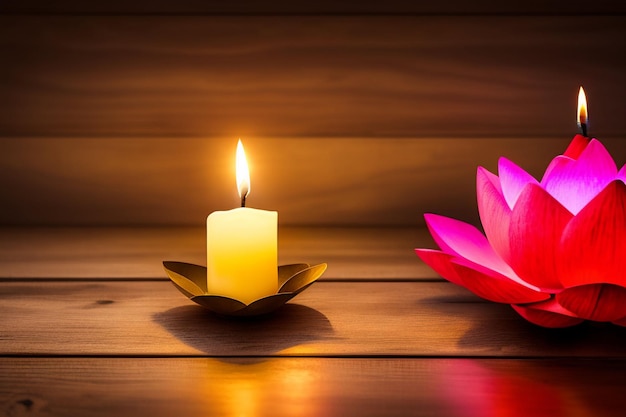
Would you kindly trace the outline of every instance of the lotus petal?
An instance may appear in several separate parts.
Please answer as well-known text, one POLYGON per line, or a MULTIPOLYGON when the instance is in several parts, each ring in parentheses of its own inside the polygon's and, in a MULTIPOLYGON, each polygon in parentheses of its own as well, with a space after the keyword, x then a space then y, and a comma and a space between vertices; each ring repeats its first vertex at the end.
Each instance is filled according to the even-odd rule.
POLYGON ((441 250, 415 249, 419 257, 445 278, 489 300, 511 304, 520 315, 531 322, 546 327, 569 327, 587 319, 614 323, 626 327, 626 164, 618 171, 612 157, 598 140, 576 135, 565 152, 552 160, 540 183, 516 164, 502 157, 498 162, 500 178, 480 166, 477 171, 477 200, 479 213, 486 237, 476 228, 460 221, 432 214, 425 214, 426 224, 441 250))
POLYGON ((503 259, 506 263, 510 261, 509 232, 509 226, 511 211, 507 204, 503 195, 498 177, 480 166, 477 171, 477 199, 480 218, 488 240, 491 245, 494 249, 503 259))
POLYGON ((598 321, 614 321, 626 317, 626 287, 609 284, 591 284, 566 289, 560 293, 556 295, 556 300, 560 305, 576 314, 580 318, 598 321))
POLYGON ((625 317, 618 320, 613 321, 613 325, 614 324, 621 326, 626 327, 626 317, 625 317))
POLYGON ((229 316, 244 317, 254 316, 269 313, 277 309, 311 285, 323 274, 327 267, 325 263, 309 267, 309 264, 294 264, 278 266, 278 279, 280 287, 279 292, 267 296, 254 301, 248 305, 238 300, 228 297, 207 293, 206 284, 207 267, 180 262, 164 261, 163 265, 171 281, 179 291, 196 303, 216 313, 229 316))
POLYGON ((547 301, 525 305, 512 305, 513 309, 525 319, 530 322, 537 325, 549 328, 563 328, 573 326, 585 321, 577 317, 557 303, 553 298, 547 301))
POLYGON ((477 229, 473 226, 457 220, 433 214, 424 214, 426 223, 435 241, 444 252, 453 254, 506 276, 516 276, 511 268, 492 248, 484 235, 477 229))
POLYGON ((608 183, 614 179, 617 173, 617 169, 613 159, 606 149, 599 141, 592 139, 577 159, 555 158, 558 162, 551 166, 542 180, 542 186, 564 206, 572 213, 576 214, 605 187, 608 183))
POLYGON ((299 271, 281 285, 277 292, 282 293, 289 292, 292 293, 297 294, 315 281, 324 273, 327 268, 327 263, 324 263, 309 267, 299 271))
POLYGON ((537 180, 524 170, 508 159, 501 157, 498 162, 498 171, 503 195, 510 209, 514 207, 522 191, 528 183, 538 184, 537 180))
POLYGON ((564 166, 574 163, 574 159, 564 155, 558 155, 552 160, 545 171, 540 184, 545 190, 545 185, 551 176, 552 171, 557 170, 555 171, 559 172, 565 169, 564 166))
POLYGON ((626 286, 626 185, 620 180, 614 180, 576 216, 569 223, 563 231, 559 256, 555 258, 557 263, 563 266, 561 273, 560 280, 564 287, 569 287, 597 283, 609 283, 626 286))
POLYGON ((588 145, 590 141, 590 138, 579 134, 576 134, 572 141, 564 153, 563 155, 573 159, 577 159, 580 155, 588 145))
POLYGON ((224 315, 232 315, 241 310, 244 310, 247 306, 246 304, 238 300, 226 297, 216 295, 204 294, 189 298, 194 302, 216 313, 224 315))
POLYGON ((453 283, 466 288, 477 295, 491 301, 503 303, 525 303, 538 301, 546 299, 549 295, 542 293, 523 284, 493 271, 488 270, 479 265, 475 265, 464 259, 460 259, 440 251, 425 249, 415 249, 418 256, 434 270, 449 281, 453 283))
POLYGON ((262 298, 253 302, 244 309, 234 313, 233 316, 246 317, 256 316, 271 313, 279 308, 298 294, 296 293, 280 293, 262 298))
POLYGON ((206 268, 196 265, 181 262, 171 261, 164 261, 163 263, 166 273, 174 285, 185 295, 189 297, 205 294, 207 292, 206 283, 206 268))
POLYGON ((626 183, 626 165, 624 165, 619 171, 616 177, 616 178, 621 180, 621 181, 626 183))
POLYGON ((539 301, 549 298, 549 295, 530 288, 494 272, 487 274, 475 269, 452 260, 452 264, 458 275, 461 279, 464 287, 481 297, 491 301, 510 304, 517 303, 527 303, 539 301))
POLYGON ((281 265, 278 270, 278 288, 279 288, 278 292, 280 292, 281 287, 294 276, 300 272, 310 267, 310 265, 306 263, 299 263, 297 264, 281 265))
POLYGON ((437 250, 429 249, 415 249, 416 254, 420 257, 420 259, 433 269, 438 274, 449 281, 460 286, 465 286, 462 280, 458 275, 451 262, 454 256, 437 250))
POLYGON ((512 212, 509 233, 511 256, 510 264, 520 278, 529 283, 546 290, 560 288, 559 273, 560 263, 556 262, 562 232, 572 217, 570 213, 541 187, 534 184, 528 184, 520 196, 512 212))

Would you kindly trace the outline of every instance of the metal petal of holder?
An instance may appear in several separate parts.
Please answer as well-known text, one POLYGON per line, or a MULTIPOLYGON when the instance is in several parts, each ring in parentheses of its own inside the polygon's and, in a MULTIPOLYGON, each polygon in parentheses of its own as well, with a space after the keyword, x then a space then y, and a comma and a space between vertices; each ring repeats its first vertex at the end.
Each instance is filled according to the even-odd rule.
POLYGON ((217 314, 240 317, 263 315, 274 311, 314 283, 325 271, 328 265, 324 263, 312 266, 303 263, 278 266, 278 290, 276 294, 267 296, 254 301, 248 305, 238 300, 223 296, 209 294, 207 288, 207 267, 187 263, 172 261, 164 261, 163 265, 171 281, 178 290, 193 301, 217 314))

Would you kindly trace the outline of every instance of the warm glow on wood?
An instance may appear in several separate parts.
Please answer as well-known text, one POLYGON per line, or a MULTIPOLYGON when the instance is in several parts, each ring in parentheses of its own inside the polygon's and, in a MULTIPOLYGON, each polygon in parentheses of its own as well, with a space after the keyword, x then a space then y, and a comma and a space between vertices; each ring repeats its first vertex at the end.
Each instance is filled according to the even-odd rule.
POLYGON ((243 146, 241 140, 238 141, 236 156, 236 176, 237 184, 239 195, 243 202, 249 193, 250 191, 250 177, 249 170, 243 146))

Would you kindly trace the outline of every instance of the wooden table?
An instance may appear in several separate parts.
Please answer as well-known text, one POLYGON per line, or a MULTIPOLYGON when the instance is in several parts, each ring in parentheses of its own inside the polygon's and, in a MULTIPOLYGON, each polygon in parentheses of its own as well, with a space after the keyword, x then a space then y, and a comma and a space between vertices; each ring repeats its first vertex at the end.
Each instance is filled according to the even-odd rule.
POLYGON ((508 306, 485 302, 465 290, 440 279, 413 254, 413 247, 433 245, 426 232, 418 229, 280 228, 280 262, 329 262, 328 272, 315 284, 273 315, 250 320, 229 320, 212 315, 183 297, 168 281, 160 263, 165 259, 204 264, 204 230, 200 228, 85 228, 19 229, 3 229, 0 235, 0 415, 225 416, 405 416, 623 416, 626 412, 626 329, 611 325, 588 323, 566 330, 546 330, 525 322, 508 306))

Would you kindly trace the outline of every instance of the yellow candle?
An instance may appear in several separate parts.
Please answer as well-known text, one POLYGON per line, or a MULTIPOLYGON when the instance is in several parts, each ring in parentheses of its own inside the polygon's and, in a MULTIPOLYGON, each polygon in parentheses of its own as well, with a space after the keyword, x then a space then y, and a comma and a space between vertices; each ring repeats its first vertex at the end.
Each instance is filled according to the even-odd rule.
POLYGON ((237 182, 242 203, 242 207, 227 211, 212 212, 207 219, 207 285, 208 293, 230 297, 248 304, 260 298, 276 293, 278 284, 277 271, 277 212, 261 210, 243 207, 250 189, 249 175, 242 144, 240 140, 237 149, 237 182))

